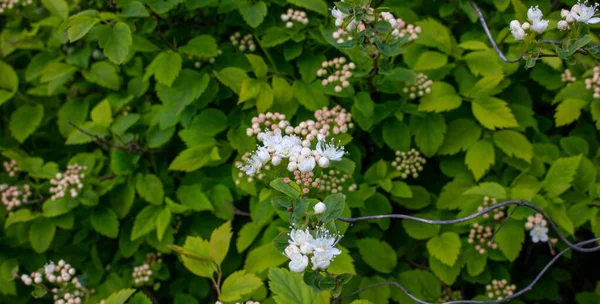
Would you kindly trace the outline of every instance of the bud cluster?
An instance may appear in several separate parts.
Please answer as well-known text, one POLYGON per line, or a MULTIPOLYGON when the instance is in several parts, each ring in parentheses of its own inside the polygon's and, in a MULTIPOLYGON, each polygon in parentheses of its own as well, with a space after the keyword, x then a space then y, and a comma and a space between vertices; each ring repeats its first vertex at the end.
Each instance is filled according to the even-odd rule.
POLYGON ((415 26, 411 24, 408 24, 400 18, 395 18, 392 13, 386 12, 382 12, 379 20, 383 19, 389 22, 392 28, 392 36, 399 38, 403 38, 404 36, 409 35, 409 41, 415 40, 421 32, 421 28, 419 26, 415 26))
POLYGON ((538 6, 535 7, 531 6, 527 12, 528 22, 524 22, 522 25, 518 20, 512 20, 509 25, 511 33, 516 40, 524 40, 525 36, 527 35, 526 31, 533 35, 540 34, 544 32, 548 26, 550 20, 543 20, 543 13, 539 10, 538 6))
POLYGON ((487 294, 490 299, 496 299, 500 300, 507 296, 513 295, 516 290, 516 285, 512 284, 508 286, 507 280, 492 280, 492 284, 486 285, 486 291, 489 293, 487 294))
POLYGON ((33 0, 0 0, 0 14, 17 7, 19 5, 23 7, 32 4, 33 0))
POLYGON ((25 274, 21 275, 20 278, 23 283, 28 286, 34 284, 40 284, 44 283, 49 285, 48 288, 53 295, 54 304, 76 304, 83 303, 85 298, 95 291, 86 289, 75 276, 77 270, 63 260, 60 260, 56 265, 51 261, 44 266, 43 272, 34 272, 29 275, 25 274))
MULTIPOLYGON (((322 191, 326 191, 330 193, 335 193, 342 192, 344 189, 343 185, 351 181, 352 177, 348 174, 344 174, 339 170, 330 170, 328 171, 324 171, 322 177, 320 181, 319 189, 322 191)), ((352 192, 356 190, 358 186, 352 182, 347 188, 348 192, 352 192)))
MULTIPOLYGON (((296 169, 293 173, 295 183, 301 187, 303 187, 302 190, 304 194, 309 193, 310 189, 310 187, 315 188, 319 187, 319 184, 321 180, 320 178, 314 178, 315 175, 314 172, 302 172, 296 169)), ((283 179, 285 183, 290 183, 291 179, 287 177, 283 179)))
POLYGON ((430 88, 433 83, 433 81, 428 78, 428 76, 422 73, 417 74, 416 84, 408 84, 404 87, 403 92, 410 95, 409 96, 410 99, 416 99, 417 97, 421 97, 431 92, 431 88, 430 88))
POLYGON ((475 243, 475 249, 481 254, 486 254, 486 248, 491 249, 498 249, 498 245, 494 242, 490 240, 493 235, 492 226, 485 226, 478 223, 474 223, 472 228, 470 230, 468 241, 469 245, 475 243))
POLYGON ((564 83, 574 82, 578 79, 577 78, 573 76, 571 71, 569 70, 571 69, 565 69, 563 73, 561 75, 561 81, 564 83))
POLYGON ((81 166, 77 164, 73 164, 68 166, 66 171, 63 173, 57 173, 55 177, 49 181, 52 186, 49 190, 52 194, 51 199, 54 200, 64 197, 67 191, 73 199, 78 196, 78 190, 82 189, 83 187, 82 179, 85 178, 85 174, 81 171, 87 170, 87 166, 81 166))
POLYGON ((331 85, 334 86, 334 90, 339 93, 345 88, 350 86, 349 80, 352 76, 351 70, 355 70, 356 66, 352 61, 347 63, 347 59, 344 57, 339 57, 328 61, 323 61, 321 65, 321 69, 317 70, 317 76, 322 78, 321 82, 323 86, 331 85))
POLYGON ((464 298, 462 292, 459 290, 453 291, 449 288, 444 288, 440 297, 437 302, 443 302, 441 303, 458 300, 462 300, 464 298))
POLYGON ((294 26, 294 22, 301 24, 306 25, 309 23, 309 19, 307 17, 306 12, 299 10, 294 10, 290 8, 291 9, 288 9, 286 14, 282 14, 280 17, 283 22, 286 22, 286 26, 287 28, 291 28, 294 26))
POLYGON ((21 169, 19 166, 18 168, 17 161, 13 159, 12 160, 3 162, 3 166, 5 170, 10 177, 14 177, 17 173, 21 171, 21 169))
POLYGON ((596 99, 600 98, 600 66, 595 66, 593 70, 593 76, 594 77, 585 79, 585 81, 586 89, 594 91, 593 92, 593 98, 597 98, 596 99))
MULTIPOLYGON (((478 207, 478 211, 481 211, 488 207, 498 204, 496 198, 490 198, 486 195, 483 200, 483 204, 478 207)), ((493 214, 494 212, 493 219, 497 221, 501 219, 505 216, 505 212, 506 206, 505 206, 492 210, 493 214)), ((481 215, 485 219, 489 219, 490 214, 488 213, 481 215)))
POLYGON ((256 49, 256 47, 252 34, 248 34, 242 37, 241 37, 241 33, 237 32, 230 36, 230 40, 233 46, 243 52, 247 50, 253 53, 256 49))
POLYGON ((132 278, 136 286, 140 286, 145 285, 152 282, 153 271, 150 268, 156 264, 162 264, 162 255, 159 251, 159 253, 147 253, 145 262, 142 265, 134 267, 132 274, 132 278))
MULTIPOLYGON (((255 117, 251 118, 252 126, 246 129, 247 136, 252 136, 257 135, 262 132, 266 129, 269 129, 274 132, 281 132, 286 129, 286 127, 290 126, 290 122, 286 120, 286 115, 278 112, 272 113, 273 112, 268 112, 265 114, 262 113, 255 117)), ((287 133, 285 134, 291 134, 291 132, 287 133)))
POLYGON ((27 201, 32 194, 30 190, 30 186, 27 184, 20 186, 11 186, 4 184, 0 184, 0 188, 2 204, 4 205, 9 214, 12 213, 12 210, 18 207, 27 202, 27 201))
MULTIPOLYGON (((215 61, 215 57, 197 56, 191 56, 191 55, 187 57, 190 60, 195 60, 194 66, 196 67, 194 68, 201 68, 202 64, 202 62, 208 62, 212 65, 215 61)), ((218 49, 218 56, 222 55, 222 50, 220 49, 218 49)))
POLYGON ((398 171, 402 172, 401 178, 406 179, 410 176, 414 178, 418 178, 418 172, 421 172, 423 169, 423 165, 426 164, 426 160, 417 150, 413 148, 407 152, 395 151, 396 159, 392 162, 392 166, 398 171))

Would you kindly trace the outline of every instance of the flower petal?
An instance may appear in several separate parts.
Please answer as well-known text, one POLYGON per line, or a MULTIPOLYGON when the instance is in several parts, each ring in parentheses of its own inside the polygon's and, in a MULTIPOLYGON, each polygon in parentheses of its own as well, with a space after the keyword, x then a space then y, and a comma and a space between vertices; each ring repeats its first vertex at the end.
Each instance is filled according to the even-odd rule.
POLYGON ((600 17, 593 17, 589 19, 588 22, 590 24, 595 24, 600 23, 600 17))

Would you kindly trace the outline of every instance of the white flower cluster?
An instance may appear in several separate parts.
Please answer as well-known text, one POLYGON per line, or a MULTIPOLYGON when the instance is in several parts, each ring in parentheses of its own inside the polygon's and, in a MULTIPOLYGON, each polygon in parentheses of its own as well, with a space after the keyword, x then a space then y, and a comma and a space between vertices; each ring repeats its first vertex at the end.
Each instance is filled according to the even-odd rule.
POLYGON ((546 29, 549 23, 549 20, 543 20, 543 14, 536 5, 536 7, 531 6, 527 12, 528 20, 532 23, 524 22, 522 25, 518 20, 514 20, 510 22, 510 29, 512 34, 516 40, 523 40, 526 35, 526 31, 534 32, 539 33, 543 33, 546 29))
POLYGON ((18 207, 27 202, 27 201, 32 194, 30 190, 30 186, 27 184, 20 186, 11 186, 4 184, 0 184, 1 197, 2 203, 5 207, 9 214, 12 213, 12 210, 18 207))
POLYGON ((513 295, 516 290, 516 285, 512 284, 513 285, 508 285, 507 280, 492 280, 492 284, 486 285, 486 290, 490 299, 496 299, 500 300, 504 297, 513 295))
POLYGON ((574 76, 573 76, 571 71, 567 67, 561 75, 561 81, 564 83, 574 82, 578 79, 574 76))
MULTIPOLYGON (((319 189, 322 191, 326 191, 332 193, 336 193, 344 191, 344 184, 351 182, 352 176, 348 174, 344 174, 339 170, 330 170, 328 171, 324 171, 322 176, 319 180, 319 189)), ((347 187, 347 191, 352 192, 356 190, 358 186, 354 183, 352 183, 347 187)))
POLYGON ((52 194, 51 199, 54 200, 64 197, 67 192, 74 198, 78 196, 78 190, 82 189, 83 187, 82 179, 85 178, 85 174, 81 172, 87 170, 87 166, 81 166, 77 164, 72 164, 74 165, 69 165, 64 173, 57 173, 55 177, 49 181, 52 186, 49 190, 52 194))
POLYGON ((497 249, 498 245, 494 242, 490 240, 493 235, 492 226, 485 226, 478 223, 474 223, 472 228, 470 230, 468 241, 469 245, 475 243, 475 249, 481 254, 486 254, 486 247, 490 249, 497 249))
MULTIPOLYGON (((334 7, 331 11, 333 17, 336 19, 335 24, 338 28, 332 35, 336 42, 341 44, 347 41, 353 40, 353 32, 361 33, 366 30, 368 30, 365 35, 373 37, 380 33, 372 26, 368 27, 364 20, 368 20, 370 18, 363 18, 363 21, 359 21, 355 19, 350 20, 346 25, 346 18, 350 16, 336 7, 334 7)), ((377 20, 380 21, 384 20, 390 23, 390 32, 380 34, 386 36, 389 34, 392 38, 397 39, 407 36, 410 41, 417 39, 419 34, 421 33, 421 27, 410 24, 407 25, 403 19, 394 17, 394 15, 388 12, 382 12, 377 20)), ((369 8, 363 11, 366 15, 373 15, 375 9, 369 8)))
POLYGON ((585 81, 586 89, 594 91, 593 92, 593 98, 597 98, 596 99, 600 98, 600 66, 595 66, 593 70, 593 77, 591 78, 586 78, 585 81))
POLYGON ((146 254, 146 259, 143 265, 134 267, 132 274, 132 278, 136 286, 140 286, 145 285, 152 282, 151 280, 154 272, 150 269, 153 265, 162 263, 162 253, 151 253, 146 254))
POLYGON ((294 21, 301 24, 306 25, 309 23, 309 19, 307 17, 306 12, 299 10, 294 10, 290 8, 291 9, 288 9, 286 14, 283 14, 280 16, 282 21, 286 22, 286 27, 291 29, 294 25, 294 21))
POLYGON ((525 228, 530 231, 530 235, 534 243, 543 242, 548 242, 549 240, 548 233, 547 222, 540 213, 536 213, 535 216, 528 216, 528 220, 525 224, 525 228))
MULTIPOLYGON (((483 200, 483 204, 478 207, 478 211, 480 211, 490 206, 496 205, 498 203, 497 202, 496 198, 491 198, 487 196, 485 196, 483 200)), ((492 210, 493 214, 494 212, 493 219, 497 221, 501 219, 505 216, 505 212, 506 206, 505 206, 492 210)), ((489 219, 489 213, 487 213, 481 216, 485 219, 489 219)))
POLYGON ((14 177, 17 173, 21 171, 21 169, 18 165, 16 160, 12 159, 12 160, 3 162, 3 166, 5 170, 10 177, 14 177))
MULTIPOLYGON (((195 68, 199 68, 198 69, 202 67, 202 62, 208 62, 212 65, 215 61, 215 57, 195 56, 191 56, 191 55, 187 57, 190 60, 195 60, 194 64, 195 68)), ((222 55, 222 50, 220 49, 218 49, 218 56, 222 55)))
POLYGON ((570 11, 566 9, 561 10, 561 16, 565 20, 560 20, 557 25, 559 30, 563 31, 570 28, 569 24, 575 22, 587 24, 596 24, 600 22, 600 17, 594 17, 597 11, 598 3, 588 6, 588 2, 587 0, 583 3, 579 2, 572 7, 570 11))
POLYGON ((430 87, 434 82, 428 78, 428 76, 422 73, 417 74, 416 84, 408 84, 404 87, 403 92, 409 94, 409 99, 416 99, 417 97, 421 97, 432 92, 430 87))
POLYGON ((83 302, 85 297, 94 292, 85 288, 75 276, 76 270, 63 260, 60 260, 56 265, 51 261, 44 266, 43 272, 34 272, 29 275, 24 274, 20 276, 21 281, 26 285, 37 284, 41 284, 47 281, 47 284, 57 286, 50 289, 51 293, 53 294, 54 304, 78 304, 83 302))
POLYGON ((414 178, 418 178, 418 172, 421 172, 423 169, 423 165, 426 165, 426 160, 417 150, 413 148, 407 152, 395 151, 396 159, 392 162, 392 166, 398 171, 402 172, 401 178, 406 179, 410 176, 414 178))
POLYGON ((256 47, 252 34, 248 34, 242 37, 241 37, 241 33, 237 32, 230 36, 230 40, 233 46, 243 52, 247 50, 253 53, 256 49, 256 47))
MULTIPOLYGON (((284 254, 290 259, 289 267, 292 272, 302 273, 309 266, 309 255, 312 265, 312 271, 317 269, 326 270, 335 257, 341 254, 341 250, 335 247, 342 236, 338 234, 331 234, 325 227, 321 226, 316 229, 314 237, 308 229, 303 230, 293 229, 289 234, 290 238, 284 254)), ((315 206, 315 213, 317 210, 317 206, 315 206)))
POLYGON ((17 7, 19 5, 23 7, 32 4, 32 0, 0 0, 0 14, 4 13, 4 12, 12 9, 17 7))
POLYGON ((347 61, 345 57, 339 57, 331 60, 322 62, 322 68, 316 71, 317 76, 323 78, 321 82, 323 86, 331 85, 335 86, 334 88, 335 92, 341 92, 345 88, 349 87, 350 85, 349 79, 353 76, 351 71, 355 69, 356 65, 352 62, 346 63, 347 61))

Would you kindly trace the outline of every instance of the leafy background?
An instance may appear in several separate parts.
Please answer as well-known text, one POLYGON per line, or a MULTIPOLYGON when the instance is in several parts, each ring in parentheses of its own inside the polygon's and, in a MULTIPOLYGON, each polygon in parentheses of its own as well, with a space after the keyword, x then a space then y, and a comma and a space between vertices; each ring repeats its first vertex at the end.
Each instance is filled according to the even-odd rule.
MULTIPOLYGON (((211 268, 173 250, 209 253, 224 275, 221 300, 231 302, 250 299, 267 303, 330 303, 328 292, 318 294, 286 269, 286 258, 276 250, 271 241, 289 226, 285 212, 276 211, 270 202, 275 192, 260 180, 239 183, 234 161, 255 147, 255 140, 245 135, 252 117, 267 111, 284 113, 292 122, 310 118, 316 109, 340 105, 352 113, 355 127, 343 138, 353 164, 349 172, 359 188, 348 197, 344 217, 402 212, 432 219, 451 219, 475 212, 485 196, 529 201, 548 213, 570 240, 600 237, 597 130, 600 125, 600 103, 585 86, 583 79, 592 75, 593 60, 582 56, 569 68, 578 80, 568 84, 560 80, 566 64, 558 58, 542 58, 534 68, 501 62, 491 48, 468 1, 372 1, 372 7, 388 6, 396 16, 421 27, 422 33, 398 55, 375 59, 359 48, 337 48, 330 35, 334 21, 324 0, 186 0, 96 1, 34 0, 33 4, 0 14, 0 150, 4 161, 15 159, 22 171, 16 178, 0 172, 1 184, 31 184, 37 201, 10 214, 0 207, 0 302, 33 303, 30 288, 11 278, 17 265, 21 274, 34 271, 50 260, 65 259, 78 269, 86 286, 97 291, 89 300, 91 304, 133 284, 131 274, 150 252, 161 252, 164 260, 155 271, 153 282, 144 289, 162 303, 208 303, 219 299, 209 278, 213 275, 211 268), (350 87, 339 94, 321 85, 315 74, 323 61, 344 55, 358 65, 350 87), (73 163, 88 166, 84 187, 77 198, 48 199, 49 179, 73 163), (403 180, 391 166, 395 151, 405 151, 415 147, 428 160, 418 178, 403 180), (415 81, 418 72, 434 80, 431 93, 412 101, 400 88, 415 81), (305 10, 310 23, 288 29, 279 17, 289 8, 305 10), (230 36, 251 34, 256 50, 243 52, 231 44, 230 36)), ((504 279, 522 288, 552 259, 547 245, 532 243, 523 225, 533 213, 519 208, 495 238, 500 248, 480 256, 467 241, 469 224, 439 227, 404 221, 382 220, 356 223, 346 228, 342 252, 329 271, 356 274, 344 288, 343 296, 372 283, 397 280, 421 300, 438 301, 444 291, 460 291, 467 298, 486 298, 485 284, 504 279)), ((590 267, 598 254, 566 254, 521 301, 530 302, 600 303, 599 274, 590 267)), ((478 0, 495 37, 509 37, 508 23, 513 19, 524 20, 528 6, 537 5, 555 21, 560 19, 560 8, 575 4, 571 1, 478 0)), ((365 291, 347 300, 364 299, 373 303, 412 302, 397 288, 382 286, 365 291)), ((501 40, 510 57, 520 54, 519 45, 510 37, 501 40)), ((150 303, 142 294, 130 302, 150 303)), ((547 39, 559 38, 557 31, 544 34, 547 39)))

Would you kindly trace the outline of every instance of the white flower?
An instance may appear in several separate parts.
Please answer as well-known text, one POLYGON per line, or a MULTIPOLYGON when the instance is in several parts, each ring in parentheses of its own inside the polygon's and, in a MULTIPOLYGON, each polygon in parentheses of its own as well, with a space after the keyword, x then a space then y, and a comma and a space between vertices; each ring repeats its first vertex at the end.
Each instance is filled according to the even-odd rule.
POLYGON ((290 18, 290 16, 286 14, 282 14, 281 16, 281 20, 284 21, 284 22, 289 20, 290 18))
POLYGON ((308 244, 313 240, 313 238, 308 229, 304 230, 300 230, 294 229, 289 233, 290 239, 288 242, 290 245, 294 245, 300 247, 303 245, 308 244))
POLYGON ((287 166, 288 171, 292 172, 294 171, 298 168, 298 164, 296 162, 292 161, 290 161, 287 166))
POLYGON ((294 256, 298 254, 301 254, 299 249, 298 246, 290 244, 291 245, 288 245, 284 251, 285 255, 290 259, 294 259, 294 256))
POLYGON ((562 9, 561 12, 561 16, 562 18, 566 18, 570 15, 570 11, 566 9, 562 9))
POLYGON ((509 28, 510 26, 511 31, 518 30, 516 29, 521 28, 521 25, 519 21, 517 20, 511 20, 509 28))
POLYGON ((276 156, 275 156, 271 159, 271 163, 275 166, 277 166, 281 163, 282 159, 280 157, 276 156))
POLYGON ((530 24, 528 22, 524 22, 521 26, 522 29, 524 30, 528 30, 530 28, 530 24))
POLYGON ((289 264, 289 267, 292 272, 301 273, 305 270, 308 265, 309 259, 308 261, 308 257, 300 254, 293 257, 295 258, 291 260, 289 264))
POLYGON ((337 19, 342 19, 348 16, 348 15, 339 10, 337 7, 334 7, 331 11, 332 16, 337 19))
POLYGON ((560 31, 564 31, 564 30, 568 29, 568 22, 564 20, 560 20, 557 25, 557 27, 560 31))
POLYGON ((281 133, 282 132, 276 132, 272 135, 270 135, 266 133, 261 133, 256 137, 260 140, 262 139, 263 144, 266 149, 270 152, 274 152, 281 143, 283 139, 281 133))
POLYGON ((310 156, 306 157, 301 157, 298 163, 298 169, 302 172, 310 172, 315 168, 316 164, 316 162, 313 156, 310 156))
POLYGON ((398 25, 396 20, 392 18, 393 19, 389 19, 388 22, 390 23, 391 27, 395 29, 395 27, 396 29, 398 25))
POLYGON ((334 256, 329 252, 315 252, 312 257, 311 261, 313 265, 312 269, 314 270, 319 269, 323 269, 324 270, 328 268, 334 256))
POLYGON ((313 250, 313 257, 310 259, 313 264, 313 270, 320 269, 325 269, 329 266, 331 262, 337 255, 342 254, 340 250, 334 247, 338 243, 341 238, 341 235, 331 235, 327 229, 321 226, 322 227, 317 228, 317 232, 316 238, 309 242, 313 250))
POLYGON ((44 267, 44 271, 46 275, 54 274, 53 273, 55 269, 55 266, 53 262, 51 260, 51 262, 45 265, 44 267))
POLYGON ((335 24, 337 27, 341 27, 343 25, 344 19, 342 18, 337 18, 335 22, 335 24))
POLYGON ((539 33, 543 33, 546 29, 549 23, 549 20, 535 20, 534 19, 533 24, 531 27, 532 30, 539 33))
POLYGON ((321 214, 325 212, 326 210, 326 205, 322 202, 318 202, 313 208, 315 213, 317 214, 321 214))
POLYGON ((271 156, 267 149, 263 147, 261 147, 257 150, 256 154, 260 160, 263 164, 268 162, 270 160, 271 156))
POLYGON ((253 154, 248 161, 248 163, 244 166, 238 167, 243 171, 245 171, 247 175, 251 175, 256 173, 259 172, 262 167, 262 163, 263 164, 261 160, 257 154, 253 154))
POLYGON ((346 31, 350 32, 355 30, 359 23, 358 21, 354 20, 353 20, 347 25, 346 30, 346 31))
POLYGON ((527 13, 528 19, 529 20, 533 22, 537 20, 541 20, 543 16, 543 13, 539 10, 538 6, 534 7, 532 7, 534 6, 530 7, 527 13))
POLYGON ((537 225, 536 224, 530 232, 530 235, 532 239, 533 242, 536 243, 540 241, 544 242, 548 242, 548 238, 547 231, 548 233, 548 228, 537 225))
POLYGON ((582 4, 580 2, 572 8, 570 15, 578 22, 589 24, 595 24, 600 22, 600 17, 592 17, 595 15, 598 4, 594 4, 593 6, 587 6, 587 1, 582 4))
POLYGON ((334 143, 327 144, 324 140, 319 140, 316 146, 316 150, 319 154, 321 157, 325 157, 331 161, 340 161, 345 153, 343 145, 342 147, 336 147, 334 143))
POLYGON ((329 166, 330 162, 330 160, 326 157, 321 157, 320 159, 319 157, 318 163, 321 168, 327 168, 329 166))
POLYGON ((285 135, 282 139, 280 144, 275 148, 275 152, 279 157, 284 158, 288 158, 293 155, 300 153, 302 148, 301 144, 301 140, 297 137, 293 135, 285 135))

